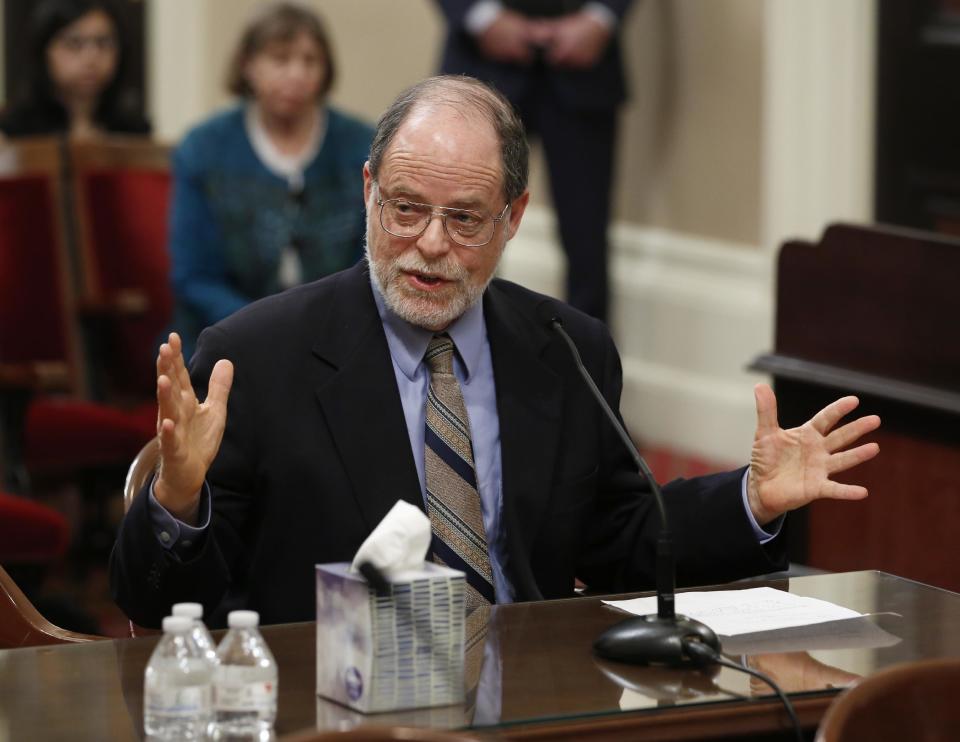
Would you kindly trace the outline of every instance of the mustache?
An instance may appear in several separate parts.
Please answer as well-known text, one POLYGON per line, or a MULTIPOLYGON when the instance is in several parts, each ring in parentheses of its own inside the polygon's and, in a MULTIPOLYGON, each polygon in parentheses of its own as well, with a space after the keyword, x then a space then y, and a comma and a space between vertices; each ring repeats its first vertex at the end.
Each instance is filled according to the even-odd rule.
POLYGON ((446 281, 463 281, 467 276, 467 271, 463 266, 446 257, 431 261, 424 260, 417 254, 410 253, 397 256, 393 262, 392 267, 395 273, 401 271, 422 273, 434 275, 446 281))

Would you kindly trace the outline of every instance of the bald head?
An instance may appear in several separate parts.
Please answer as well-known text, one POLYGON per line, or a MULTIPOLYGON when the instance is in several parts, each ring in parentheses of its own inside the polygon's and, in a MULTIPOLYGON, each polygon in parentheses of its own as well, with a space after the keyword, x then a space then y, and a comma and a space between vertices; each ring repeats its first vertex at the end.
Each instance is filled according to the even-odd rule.
POLYGON ((413 115, 428 114, 431 109, 440 108, 456 111, 458 117, 443 116, 444 125, 460 125, 468 127, 480 121, 491 128, 499 144, 503 194, 507 202, 512 202, 525 192, 527 186, 529 151, 522 124, 507 100, 496 91, 477 80, 463 76, 437 76, 425 80, 404 91, 379 119, 369 155, 369 168, 375 180, 384 157, 402 125, 413 115))

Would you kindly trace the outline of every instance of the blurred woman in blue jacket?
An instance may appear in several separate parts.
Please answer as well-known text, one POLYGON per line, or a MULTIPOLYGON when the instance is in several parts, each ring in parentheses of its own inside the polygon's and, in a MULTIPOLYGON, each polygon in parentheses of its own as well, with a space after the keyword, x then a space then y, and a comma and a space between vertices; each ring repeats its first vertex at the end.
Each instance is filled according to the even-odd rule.
POLYGON ((281 2, 263 9, 249 24, 239 42, 228 74, 228 88, 243 99, 238 105, 213 116, 190 131, 173 155, 174 192, 171 210, 170 244, 176 311, 175 324, 190 353, 198 332, 256 299, 348 267, 361 257, 365 222, 361 171, 372 139, 372 128, 324 103, 335 79, 335 64, 327 34, 319 19, 308 8, 281 2))

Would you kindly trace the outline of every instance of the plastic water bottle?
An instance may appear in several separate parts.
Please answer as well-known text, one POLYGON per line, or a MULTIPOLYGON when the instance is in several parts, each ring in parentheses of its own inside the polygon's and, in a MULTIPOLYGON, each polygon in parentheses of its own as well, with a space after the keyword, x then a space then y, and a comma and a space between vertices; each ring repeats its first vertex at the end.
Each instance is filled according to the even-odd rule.
POLYGON ((218 664, 214 673, 214 730, 217 737, 233 738, 239 736, 255 739, 271 738, 276 717, 278 671, 274 658, 258 629, 259 615, 253 611, 232 611, 228 616, 229 631, 219 644, 217 651, 218 664))
POLYGON ((217 665, 216 646, 206 626, 202 621, 203 611, 203 604, 192 602, 185 602, 172 605, 172 616, 185 616, 191 619, 193 623, 190 633, 192 639, 211 664, 217 665))
POLYGON ((152 740, 193 740, 205 738, 212 718, 212 685, 213 667, 191 638, 192 619, 181 616, 167 616, 163 622, 164 634, 151 656, 145 671, 144 688, 144 725, 146 733, 152 740))

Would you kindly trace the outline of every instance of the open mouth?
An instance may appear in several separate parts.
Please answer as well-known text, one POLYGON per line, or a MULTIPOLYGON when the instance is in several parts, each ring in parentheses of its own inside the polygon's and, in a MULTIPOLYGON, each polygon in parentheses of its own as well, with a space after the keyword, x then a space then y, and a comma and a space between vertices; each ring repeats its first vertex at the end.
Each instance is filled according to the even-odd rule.
POLYGON ((450 282, 449 280, 439 275, 430 273, 425 273, 417 271, 405 271, 406 276, 411 283, 419 288, 430 289, 434 289, 450 282))

